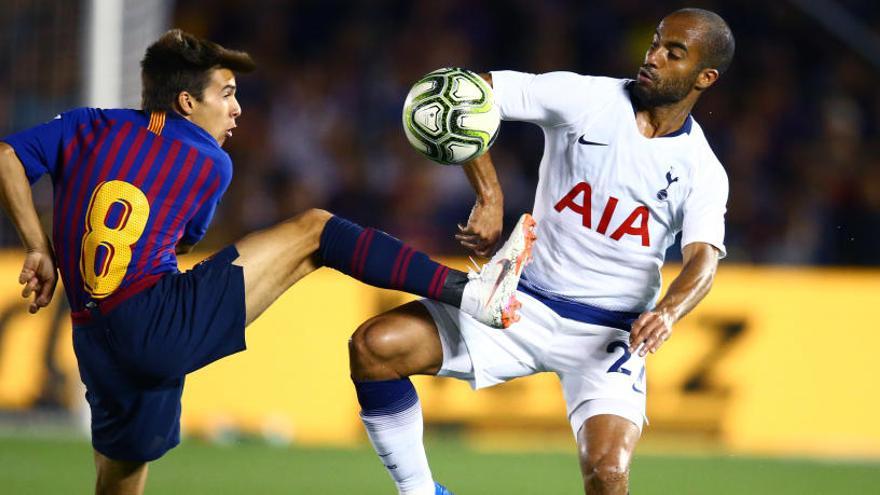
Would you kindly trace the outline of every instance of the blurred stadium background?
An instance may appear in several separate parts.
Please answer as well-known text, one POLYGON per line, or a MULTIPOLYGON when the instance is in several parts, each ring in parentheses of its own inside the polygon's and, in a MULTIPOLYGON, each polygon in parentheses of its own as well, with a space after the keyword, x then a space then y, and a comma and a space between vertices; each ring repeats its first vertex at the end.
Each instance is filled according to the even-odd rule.
MULTIPOLYGON (((74 106, 139 106, 139 62, 146 44, 172 25, 253 54, 261 69, 238 80, 244 113, 228 146, 237 173, 200 255, 182 260, 184 266, 248 232, 315 205, 388 231, 458 264, 464 254, 451 237, 456 223, 466 219, 473 197, 462 172, 423 161, 406 143, 399 125, 402 101, 409 84, 433 68, 454 65, 480 70, 508 68, 533 72, 563 70, 622 77, 633 76, 659 18, 678 7, 699 6, 717 11, 731 24, 739 45, 733 67, 694 111, 729 174, 728 257, 707 300, 677 327, 675 337, 650 362, 647 427, 632 472, 633 494, 880 494, 880 426, 875 417, 880 402, 874 354, 880 346, 880 327, 871 311, 880 300, 880 8, 871 0, 704 1, 460 0, 415 1, 146 0, 4 0, 0 28, 0 135, 32 126, 74 106)), ((189 440, 153 467, 147 493, 392 493, 392 486, 365 442, 347 375, 346 337, 363 319, 406 300, 398 294, 373 290, 323 270, 296 287, 250 329, 249 350, 192 375, 184 399, 184 427, 189 440)), ((4 217, 0 231, 0 377, 0 493, 89 492, 93 474, 86 430, 87 413, 70 342, 70 326, 61 291, 51 310, 28 317, 14 281, 20 268, 16 234, 4 217)), ((435 474, 459 493, 580 494, 574 447, 555 376, 537 376, 476 393, 456 381, 419 380, 435 474)), ((503 184, 508 221, 531 207, 542 141, 537 127, 505 123, 492 153, 503 184)), ((51 185, 41 182, 34 197, 49 222, 51 185)))

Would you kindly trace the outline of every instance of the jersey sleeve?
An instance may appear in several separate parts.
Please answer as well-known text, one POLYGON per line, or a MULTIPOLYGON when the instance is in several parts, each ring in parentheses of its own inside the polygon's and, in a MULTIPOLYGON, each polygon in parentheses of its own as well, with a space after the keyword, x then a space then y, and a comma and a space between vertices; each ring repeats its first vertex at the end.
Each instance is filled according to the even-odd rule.
POLYGON ((724 243, 726 205, 728 197, 728 178, 722 166, 716 162, 706 164, 706 170, 701 171, 683 205, 683 220, 681 245, 683 249, 686 245, 697 242, 707 243, 717 248, 720 252, 720 259, 727 255, 724 243))
POLYGON ((60 114, 50 121, 4 138, 1 140, 11 146, 24 166, 27 178, 32 185, 42 176, 47 173, 54 176, 63 159, 63 143, 65 132, 65 126, 72 117, 68 114, 60 114))
POLYGON ((179 241, 181 244, 193 245, 200 241, 205 235, 223 195, 231 182, 232 168, 231 160, 226 156, 224 156, 216 162, 220 165, 215 169, 218 174, 216 180, 219 181, 217 185, 206 199, 201 204, 196 212, 186 225, 182 236, 179 241))
POLYGON ((590 86, 594 78, 569 72, 553 72, 542 74, 535 74, 512 71, 491 71, 496 103, 499 107, 502 120, 523 121, 549 127, 570 123, 575 121, 588 110, 582 103, 582 99, 590 96, 591 90, 590 86))
POLYGON ((181 244, 193 245, 200 241, 205 235, 219 203, 219 198, 212 198, 204 203, 203 203, 192 219, 188 223, 185 228, 183 235, 180 240, 181 244))

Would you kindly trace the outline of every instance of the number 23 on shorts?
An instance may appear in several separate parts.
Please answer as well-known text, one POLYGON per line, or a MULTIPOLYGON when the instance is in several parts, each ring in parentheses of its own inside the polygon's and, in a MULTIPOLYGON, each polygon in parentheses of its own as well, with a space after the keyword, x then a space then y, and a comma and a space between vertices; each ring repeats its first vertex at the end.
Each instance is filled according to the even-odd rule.
POLYGON ((114 180, 100 183, 94 191, 87 210, 80 263, 80 268, 86 291, 95 298, 102 298, 111 294, 122 283, 132 257, 132 246, 141 238, 149 218, 150 206, 145 194, 134 185, 123 181, 114 180), (112 226, 106 223, 112 219, 112 226))
MULTIPOLYGON (((632 371, 628 368, 624 366, 631 358, 631 354, 629 351, 629 345, 624 341, 611 341, 606 348, 606 352, 614 354, 618 348, 623 352, 622 356, 619 358, 608 368, 607 373, 621 373, 628 376, 632 376, 632 371)), ((643 362, 639 373, 632 386, 632 390, 638 393, 644 394, 645 372, 645 366, 643 362)))

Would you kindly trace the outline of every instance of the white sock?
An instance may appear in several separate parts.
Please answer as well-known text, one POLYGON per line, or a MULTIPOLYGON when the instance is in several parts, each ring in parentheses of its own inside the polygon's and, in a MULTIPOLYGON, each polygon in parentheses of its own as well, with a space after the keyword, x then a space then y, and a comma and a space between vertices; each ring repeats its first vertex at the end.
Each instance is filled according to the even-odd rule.
POLYGON ((464 287, 462 294, 462 300, 459 309, 463 312, 469 315, 476 315, 480 305, 480 293, 479 280, 469 280, 464 287))
POLYGON ((399 412, 383 415, 360 415, 368 435, 373 446, 398 488, 400 495, 434 495, 435 487, 423 444, 423 420, 420 402, 416 401, 411 407, 399 412))

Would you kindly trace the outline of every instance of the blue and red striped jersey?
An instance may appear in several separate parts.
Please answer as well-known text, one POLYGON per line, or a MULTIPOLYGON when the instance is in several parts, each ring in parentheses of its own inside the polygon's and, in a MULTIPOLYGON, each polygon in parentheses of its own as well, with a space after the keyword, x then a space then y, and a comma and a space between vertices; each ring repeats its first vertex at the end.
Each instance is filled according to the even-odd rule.
POLYGON ((52 240, 65 289, 73 312, 83 311, 90 302, 104 301, 110 305, 152 285, 164 274, 178 271, 175 248, 178 243, 194 244, 204 236, 219 201, 231 181, 232 163, 228 155, 206 131, 173 112, 146 113, 139 110, 80 108, 62 114, 49 122, 2 139, 15 149, 31 184, 48 172, 54 184, 54 215, 52 240))

